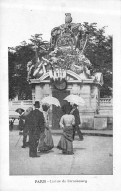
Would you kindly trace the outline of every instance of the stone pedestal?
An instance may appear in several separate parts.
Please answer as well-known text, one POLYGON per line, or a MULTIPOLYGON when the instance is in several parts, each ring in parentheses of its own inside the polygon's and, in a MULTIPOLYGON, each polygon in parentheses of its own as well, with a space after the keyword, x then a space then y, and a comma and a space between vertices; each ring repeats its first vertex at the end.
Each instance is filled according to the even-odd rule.
POLYGON ((94 121, 94 129, 98 130, 107 129, 107 117, 99 115, 100 116, 95 116, 94 121))
POLYGON ((42 97, 43 98, 47 96, 52 95, 52 92, 50 84, 45 84, 47 83, 43 84, 39 84, 35 85, 35 90, 33 90, 33 93, 36 93, 31 95, 35 97, 35 101, 40 101, 41 104, 42 97))
MULTIPOLYGON (((60 100, 61 105, 63 104, 63 100, 67 95, 72 94, 78 95, 82 97, 85 101, 85 105, 83 106, 78 106, 79 111, 80 115, 81 123, 81 128, 84 129, 93 129, 99 124, 95 124, 98 122, 98 118, 94 123, 94 118, 98 108, 99 94, 99 84, 97 84, 93 83, 93 80, 86 79, 82 81, 81 79, 79 80, 74 80, 76 79, 75 76, 72 80, 72 71, 71 73, 69 72, 71 75, 71 79, 68 79, 67 86, 68 87, 64 90, 60 91, 61 90, 56 90, 59 95, 56 95, 54 97, 58 98, 59 102, 60 100), (63 94, 66 93, 66 96, 63 94)), ((33 81, 35 88, 34 90, 33 88, 33 92, 32 96, 35 97, 35 100, 39 100, 41 105, 41 99, 49 95, 53 97, 55 89, 51 84, 49 79, 49 75, 47 73, 47 76, 44 76, 43 79, 39 80, 35 80, 33 81), (48 76, 48 80, 47 78, 48 76)), ((59 110, 58 108, 56 114, 52 106, 50 108, 49 117, 50 123, 50 127, 54 128, 53 124, 53 120, 56 119, 56 118, 58 114, 58 122, 62 115, 61 113, 59 116, 59 110)), ((69 73, 68 76, 69 78, 69 73)))
POLYGON ((81 110, 80 113, 81 127, 81 129, 94 129, 94 116, 95 112, 92 110, 86 109, 88 110, 81 110))
POLYGON ((41 87, 39 83, 38 85, 35 86, 35 101, 41 101, 43 94, 43 90, 42 85, 41 87))

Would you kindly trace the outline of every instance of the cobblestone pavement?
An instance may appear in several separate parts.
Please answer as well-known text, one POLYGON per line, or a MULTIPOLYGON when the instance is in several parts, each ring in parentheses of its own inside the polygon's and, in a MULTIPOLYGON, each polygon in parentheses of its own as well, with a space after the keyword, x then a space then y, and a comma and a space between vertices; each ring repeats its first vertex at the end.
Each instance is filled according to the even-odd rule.
POLYGON ((30 158, 29 155, 29 148, 21 149, 22 143, 22 136, 20 137, 19 132, 17 131, 14 131, 10 132, 10 166, 10 175, 112 175, 113 173, 113 138, 111 137, 93 136, 84 136, 84 141, 78 141, 78 137, 76 137, 74 142, 73 143, 74 151, 74 155, 63 155, 60 150, 59 151, 56 147, 58 142, 60 138, 60 135, 53 135, 53 138, 55 147, 48 153, 40 154, 40 158, 30 158), (19 141, 17 145, 16 144, 19 138, 21 139, 19 141))

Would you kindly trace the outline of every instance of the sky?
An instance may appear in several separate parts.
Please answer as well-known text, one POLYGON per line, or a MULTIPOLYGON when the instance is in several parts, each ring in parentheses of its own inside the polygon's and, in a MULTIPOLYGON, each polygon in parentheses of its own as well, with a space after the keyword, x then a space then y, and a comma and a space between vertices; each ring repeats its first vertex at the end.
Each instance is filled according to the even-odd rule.
POLYGON ((99 28, 106 26, 106 35, 113 35, 115 28, 117 15, 118 17, 120 13, 120 1, 116 0, 88 0, 0 0, 0 18, 1 18, 0 22, 2 27, 0 33, 7 39, 7 43, 9 47, 14 46, 12 47, 19 45, 23 40, 27 41, 33 35, 37 33, 43 33, 43 40, 50 40, 50 33, 53 28, 60 25, 64 23, 65 19, 65 13, 71 13, 74 23, 78 23, 89 22, 89 23, 96 22, 99 28))

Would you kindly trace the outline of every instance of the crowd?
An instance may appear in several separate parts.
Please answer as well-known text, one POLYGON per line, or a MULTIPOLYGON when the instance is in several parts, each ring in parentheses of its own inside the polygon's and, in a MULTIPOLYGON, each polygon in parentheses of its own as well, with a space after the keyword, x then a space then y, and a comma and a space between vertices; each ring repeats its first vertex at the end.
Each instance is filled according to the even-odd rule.
MULTIPOLYGON (((22 148, 27 148, 25 147, 29 146, 29 157, 39 157, 38 153, 41 152, 45 152, 49 151, 54 148, 54 144, 52 136, 51 131, 49 128, 49 121, 48 112, 50 108, 50 106, 46 104, 42 105, 42 107, 43 111, 40 111, 40 105, 39 101, 35 101, 35 107, 34 111, 32 107, 31 107, 24 112, 24 113, 20 115, 19 123, 19 127, 20 131, 23 131, 23 143, 22 148), (27 136, 29 136, 29 140, 27 143, 27 136)), ((73 154, 73 142, 75 135, 76 130, 77 132, 80 140, 83 140, 83 136, 81 132, 79 127, 80 125, 80 118, 78 109, 76 104, 72 104, 74 105, 69 107, 71 107, 70 109, 67 105, 63 109, 64 115, 61 117, 60 122, 60 128, 63 129, 63 132, 57 146, 58 149, 62 150, 63 155, 64 154, 73 154)))

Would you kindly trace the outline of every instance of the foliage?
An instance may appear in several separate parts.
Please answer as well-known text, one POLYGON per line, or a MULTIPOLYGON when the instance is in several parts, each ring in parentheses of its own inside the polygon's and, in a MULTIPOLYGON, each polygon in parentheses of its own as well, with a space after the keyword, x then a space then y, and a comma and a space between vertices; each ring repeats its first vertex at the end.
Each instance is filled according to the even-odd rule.
POLYGON ((8 55, 9 73, 9 99, 13 99, 17 94, 20 100, 26 99, 31 99, 32 97, 31 87, 27 80, 27 64, 30 60, 34 65, 37 61, 38 57, 38 54, 40 58, 41 57, 47 53, 45 51, 49 48, 49 44, 47 41, 43 41, 42 36, 42 34, 36 34, 33 36, 31 36, 30 43, 28 43, 25 41, 22 42, 21 45, 17 46, 14 48, 8 48, 8 55))
POLYGON ((16 64, 16 54, 9 49, 8 53, 8 57, 9 71, 9 99, 13 99, 16 95, 15 88, 15 83, 14 76, 15 72, 14 68, 16 64))
POLYGON ((96 27, 96 23, 89 24, 85 22, 83 25, 84 25, 85 31, 88 31, 89 35, 89 37, 85 51, 85 53, 86 57, 90 60, 93 66, 92 67, 92 73, 98 72, 102 72, 104 80, 104 84, 101 89, 101 97, 108 97, 112 95, 112 36, 105 36, 105 27, 98 29, 96 27))
MULTIPOLYGON (((47 54, 50 49, 50 45, 49 42, 43 40, 42 38, 42 34, 36 34, 30 38, 30 43, 26 43, 24 40, 21 44, 22 45, 17 46, 14 48, 9 48, 8 51, 9 73, 9 99, 13 99, 18 93, 19 99, 31 99, 31 88, 27 80, 27 64, 30 60, 31 61, 35 64, 37 61, 39 55, 39 58, 47 54)), ((83 26, 83 31, 82 36, 85 36, 85 32, 89 34, 89 35, 86 47, 84 51, 85 56, 89 59, 92 64, 92 66, 91 73, 94 74, 96 72, 102 72, 103 74, 104 80, 104 84, 101 89, 101 97, 108 97, 112 95, 112 37, 110 36, 105 36, 105 27, 101 28, 102 29, 97 29, 97 24, 95 23, 89 24, 85 21, 82 26, 83 26)))

